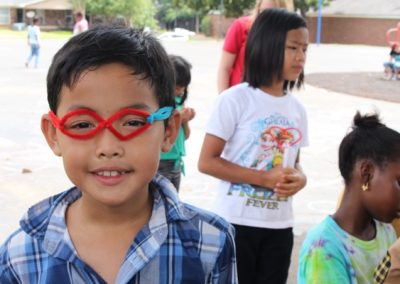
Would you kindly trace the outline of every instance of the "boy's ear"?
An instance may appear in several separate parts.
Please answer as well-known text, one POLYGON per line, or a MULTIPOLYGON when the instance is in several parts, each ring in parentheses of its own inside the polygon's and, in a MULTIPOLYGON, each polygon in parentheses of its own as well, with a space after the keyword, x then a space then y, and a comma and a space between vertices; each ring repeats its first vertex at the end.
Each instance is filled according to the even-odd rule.
POLYGON ((169 152, 176 139, 178 134, 181 123, 180 111, 174 110, 168 120, 168 123, 165 132, 161 150, 163 151, 161 152, 169 152))
POLYGON ((44 136, 47 142, 47 143, 52 150, 55 155, 60 156, 61 156, 61 153, 56 132, 56 128, 54 127, 48 114, 44 114, 41 119, 41 129, 44 136))

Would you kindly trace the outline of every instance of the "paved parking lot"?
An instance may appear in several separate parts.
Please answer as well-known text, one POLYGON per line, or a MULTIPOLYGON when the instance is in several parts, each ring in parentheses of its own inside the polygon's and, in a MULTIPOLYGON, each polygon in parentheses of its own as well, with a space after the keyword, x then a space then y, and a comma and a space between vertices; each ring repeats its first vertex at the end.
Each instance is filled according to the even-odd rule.
MULTIPOLYGON (((19 218, 30 205, 48 196, 66 189, 70 184, 63 171, 61 160, 53 155, 47 146, 41 134, 39 125, 41 114, 47 111, 45 76, 52 57, 64 41, 59 40, 48 40, 43 43, 42 54, 39 69, 26 69, 23 65, 29 50, 24 39, 13 39, 1 38, 0 51, 2 62, 0 69, 0 182, 0 243, 17 227, 19 218)), ((296 196, 294 203, 296 220, 295 233, 298 237, 303 235, 310 227, 318 222, 335 208, 337 196, 342 188, 342 183, 337 167, 337 149, 340 141, 347 131, 356 110, 368 111, 379 110, 385 122, 390 126, 400 131, 400 117, 398 113, 398 104, 350 96, 308 86, 297 95, 308 111, 311 146, 302 152, 302 165, 308 177, 308 183, 305 189, 296 196)), ((188 105, 196 109, 197 116, 191 123, 192 135, 187 144, 188 155, 185 159, 187 175, 182 180, 181 196, 183 200, 210 210, 215 194, 214 187, 217 180, 199 173, 196 166, 198 156, 204 133, 204 127, 209 115, 210 109, 216 97, 216 70, 222 44, 222 41, 205 40, 184 42, 165 42, 165 46, 169 52, 181 55, 188 59, 193 65, 193 82, 190 89, 188 105)), ((310 46, 309 55, 305 73, 322 72, 381 72, 382 62, 387 58, 387 49, 378 47, 331 45, 310 46)), ((295 265, 294 262, 289 283, 294 283, 295 265)))

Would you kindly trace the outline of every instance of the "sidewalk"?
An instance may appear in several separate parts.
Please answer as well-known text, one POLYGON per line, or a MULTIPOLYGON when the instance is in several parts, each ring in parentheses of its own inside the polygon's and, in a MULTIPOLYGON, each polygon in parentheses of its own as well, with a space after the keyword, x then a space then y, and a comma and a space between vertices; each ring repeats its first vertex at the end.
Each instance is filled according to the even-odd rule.
MULTIPOLYGON (((66 189, 70 184, 64 173, 61 160, 53 155, 42 137, 39 124, 41 115, 47 111, 45 79, 48 66, 53 55, 64 42, 54 40, 44 41, 40 69, 25 69, 23 64, 28 53, 28 49, 24 40, 14 39, 1 39, 0 53, 7 55, 0 68, 0 158, 0 217, 2 223, 0 230, 0 243, 17 227, 19 219, 28 206, 48 196, 66 189), (24 169, 32 172, 23 174, 24 169)), ((295 278, 297 267, 297 255, 301 241, 308 229, 334 210, 338 194, 342 188, 341 178, 337 168, 337 149, 340 141, 347 131, 356 110, 368 111, 378 109, 386 123, 400 132, 400 117, 398 113, 398 104, 350 96, 308 86, 297 95, 308 111, 309 120, 310 146, 302 152, 302 165, 308 177, 308 185, 294 198, 296 244, 288 283, 296 283, 295 278)), ((180 195, 183 200, 203 208, 210 209, 215 196, 214 188, 216 180, 197 171, 197 161, 204 134, 204 127, 209 115, 210 110, 216 97, 216 72, 222 41, 207 41, 171 42, 165 43, 167 50, 172 53, 182 55, 193 64, 193 82, 190 87, 188 105, 195 108, 197 115, 191 124, 192 133, 187 145, 188 155, 185 159, 187 175, 183 178, 180 195)), ((360 46, 323 45, 310 47, 306 73, 323 72, 381 72, 382 61, 387 57, 387 48, 360 46)))

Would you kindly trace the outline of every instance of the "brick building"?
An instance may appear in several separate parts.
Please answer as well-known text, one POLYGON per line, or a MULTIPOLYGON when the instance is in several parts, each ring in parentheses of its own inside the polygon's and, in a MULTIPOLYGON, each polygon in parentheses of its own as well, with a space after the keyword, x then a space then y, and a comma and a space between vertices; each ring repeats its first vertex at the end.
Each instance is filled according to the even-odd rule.
POLYGON ((42 29, 51 29, 68 28, 73 25, 72 8, 72 4, 71 0, 0 0, 0 26, 6 27, 10 27, 22 26, 29 23, 29 19, 26 14, 30 12, 40 19, 39 24, 42 29))
MULTIPOLYGON (((359 44, 382 46, 388 45, 386 39, 386 33, 388 29, 395 28, 400 21, 400 0, 332 0, 330 6, 322 8, 321 43, 359 44)), ((310 42, 316 42, 317 18, 317 12, 311 12, 307 14, 310 36, 310 42)))
MULTIPOLYGON (((385 46, 387 45, 386 36, 387 29, 395 28, 400 21, 400 0, 332 0, 330 5, 322 9, 321 43, 358 44, 385 46)), ((224 37, 227 29, 234 19, 222 17, 219 13, 210 13, 210 19, 211 35, 214 37, 224 37)), ((317 12, 308 12, 307 18, 310 34, 310 42, 316 42, 317 20, 317 12)))

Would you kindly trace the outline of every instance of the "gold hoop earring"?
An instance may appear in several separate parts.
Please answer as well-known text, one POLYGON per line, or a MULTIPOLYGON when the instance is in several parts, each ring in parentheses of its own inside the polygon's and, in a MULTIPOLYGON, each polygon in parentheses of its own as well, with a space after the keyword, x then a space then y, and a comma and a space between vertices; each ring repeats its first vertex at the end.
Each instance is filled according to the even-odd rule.
POLYGON ((367 182, 365 183, 361 186, 361 187, 363 191, 367 191, 369 187, 368 182, 367 182))

